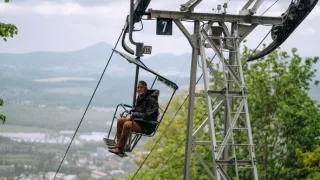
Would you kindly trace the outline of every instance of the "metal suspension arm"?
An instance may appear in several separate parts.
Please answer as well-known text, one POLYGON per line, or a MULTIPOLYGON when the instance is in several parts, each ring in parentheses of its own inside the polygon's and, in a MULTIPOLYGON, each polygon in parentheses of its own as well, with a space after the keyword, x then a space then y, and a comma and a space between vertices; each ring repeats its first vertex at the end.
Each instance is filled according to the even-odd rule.
POLYGON ((134 0, 130 0, 130 8, 129 23, 129 39, 130 41, 133 45, 137 45, 138 43, 134 41, 132 36, 134 21, 133 23, 134 19, 134 0))
POLYGON ((125 32, 122 37, 122 46, 125 51, 133 55, 134 55, 134 51, 125 43, 125 39, 126 35, 128 32, 129 29, 128 20, 125 27, 125 32))
POLYGON ((122 47, 129 53, 134 55, 134 54, 139 57, 142 56, 143 52, 143 43, 134 41, 133 36, 133 32, 134 24, 141 21, 143 14, 144 16, 145 11, 149 4, 151 0, 136 0, 136 2, 135 4, 134 2, 135 0, 130 0, 130 13, 127 19, 126 32, 123 37, 122 40, 122 47), (125 42, 126 33, 130 34, 129 35, 129 39, 130 43, 136 46, 136 51, 132 50, 125 42))

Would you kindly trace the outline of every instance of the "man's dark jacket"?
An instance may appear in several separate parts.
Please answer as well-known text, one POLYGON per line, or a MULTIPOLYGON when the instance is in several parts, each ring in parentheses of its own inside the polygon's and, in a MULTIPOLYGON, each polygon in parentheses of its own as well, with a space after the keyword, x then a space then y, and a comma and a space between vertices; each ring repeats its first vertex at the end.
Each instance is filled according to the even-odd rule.
MULTIPOLYGON (((135 107, 130 111, 133 113, 132 118, 135 119, 142 119, 146 121, 157 121, 157 120, 159 113, 159 109, 158 111, 159 106, 157 101, 157 97, 153 96, 152 95, 150 91, 148 91, 148 92, 141 96, 138 96, 135 107)), ((141 127, 144 133, 148 133, 149 134, 151 130, 153 132, 156 126, 148 123, 140 122, 138 122, 138 123, 141 127)))

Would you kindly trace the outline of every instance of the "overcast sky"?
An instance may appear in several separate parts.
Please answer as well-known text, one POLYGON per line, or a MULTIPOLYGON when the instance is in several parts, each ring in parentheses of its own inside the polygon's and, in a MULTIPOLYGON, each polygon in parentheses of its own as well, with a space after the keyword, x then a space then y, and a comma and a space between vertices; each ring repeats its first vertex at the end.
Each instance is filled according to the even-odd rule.
MULTIPOLYGON (((16 24, 19 29, 19 35, 7 42, 0 42, 0 53, 20 53, 38 51, 68 51, 81 49, 99 42, 105 42, 114 45, 124 23, 129 10, 129 0, 12 0, 9 4, 2 2, 0 4, 0 22, 11 23, 16 24)), ((296 46, 299 50, 300 54, 308 56, 320 55, 318 50, 320 38, 317 34, 320 28, 320 11, 319 3, 307 18, 281 47, 284 49, 290 49, 296 46)), ((153 45, 153 54, 162 53, 169 53, 180 54, 190 52, 190 46, 185 38, 174 24, 174 29, 173 36, 157 36, 155 21, 144 21, 144 31, 134 34, 135 39, 143 42, 147 45, 153 45)), ((149 8, 163 10, 179 10, 180 5, 188 0, 152 0, 149 8)), ((247 43, 249 47, 255 48, 263 38, 271 27, 262 27, 256 29, 250 36, 247 43)), ((196 12, 212 12, 212 8, 216 9, 217 5, 229 1, 229 0, 205 0, 197 7, 196 12)), ((278 16, 286 10, 291 0, 281 0, 264 15, 274 16, 278 16)), ((228 13, 237 13, 247 0, 230 0, 227 10, 228 13)), ((261 14, 276 0, 265 0, 258 12, 257 15, 261 14)), ((191 30, 192 24, 188 23, 187 27, 191 30)))

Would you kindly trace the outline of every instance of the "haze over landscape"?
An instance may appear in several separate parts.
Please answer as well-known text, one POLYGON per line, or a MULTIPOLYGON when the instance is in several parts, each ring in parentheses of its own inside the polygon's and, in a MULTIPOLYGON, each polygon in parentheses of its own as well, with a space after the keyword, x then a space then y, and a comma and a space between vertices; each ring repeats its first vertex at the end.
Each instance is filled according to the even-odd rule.
MULTIPOLYGON (((67 52, 38 52, 22 54, 0 54, 1 63, 0 68, 0 97, 4 99, 5 105, 1 111, 7 115, 7 123, 0 126, 0 135, 11 138, 19 142, 37 143, 45 153, 49 149, 54 151, 51 146, 55 147, 60 155, 65 150, 90 98, 111 52, 111 46, 105 43, 98 43, 82 50, 67 52)), ((73 146, 80 149, 85 143, 91 143, 92 148, 88 149, 88 153, 97 153, 97 149, 106 148, 101 140, 106 134, 109 129, 116 104, 123 103, 131 104, 132 100, 135 66, 129 63, 120 56, 115 55, 100 85, 82 125, 73 146)), ((174 81, 180 86, 179 92, 187 89, 189 80, 190 62, 190 54, 180 55, 160 54, 143 60, 146 65, 157 72, 174 81)), ((116 161, 119 163, 106 172, 117 172, 120 178, 126 173, 117 170, 123 170, 127 160, 120 160, 103 150, 97 157, 108 157, 109 161, 105 162, 105 169, 112 162, 116 161)), ((168 100, 171 91, 160 82, 156 82, 155 88, 162 89, 160 99, 168 100)), ((151 84, 154 76, 142 70, 140 79, 144 79, 151 84)), ((315 87, 309 94, 319 101, 319 87, 315 87)), ((86 159, 89 163, 95 156, 85 156, 76 158, 86 159)), ((131 161, 129 169, 134 170, 135 166, 131 161)), ((56 171, 55 166, 45 170, 56 171)), ((143 139, 140 145, 148 139, 143 139)), ((95 168, 95 164, 91 164, 93 169, 95 168)))
MULTIPOLYGON (((6 124, 0 124, 0 179, 8 177, 12 179, 31 180, 53 179, 56 171, 95 89, 112 51, 115 41, 119 34, 128 12, 128 0, 96 0, 92 1, 76 0, 46 0, 42 1, 34 0, 11 0, 9 4, 0 1, 0 8, 1 22, 17 24, 20 33, 6 42, 0 40, 0 97, 4 102, 4 106, 0 106, 0 114, 6 115, 6 124)), ((111 127, 113 117, 116 106, 121 103, 131 105, 133 97, 135 69, 134 65, 115 53, 105 73, 77 134, 57 177, 64 180, 81 180, 102 179, 110 180, 114 178, 123 179, 138 169, 137 162, 142 155, 148 153, 146 149, 142 151, 138 150, 130 153, 128 158, 121 158, 109 152, 102 139, 107 136, 108 131, 112 127, 111 136, 115 134, 115 124, 111 127)), ((179 87, 176 95, 185 95, 189 87, 189 79, 191 58, 190 45, 178 28, 174 27, 172 36, 155 36, 155 21, 144 21, 144 28, 142 32, 136 32, 134 37, 153 47, 153 54, 142 57, 142 61, 151 69, 176 83, 179 87)), ((316 35, 320 28, 320 4, 279 49, 287 51, 298 47, 298 54, 305 58, 319 56, 318 48, 314 43, 320 41, 319 36, 316 35)), ((271 26, 260 26, 248 37, 248 41, 244 45, 254 49, 271 26)), ((177 10, 186 0, 160 0, 151 2, 150 7, 162 9, 177 10)), ((157 80, 153 88, 160 90, 159 101, 162 109, 171 96, 172 90, 157 80)), ((212 8, 225 2, 225 0, 204 1, 197 9, 198 12, 213 12, 212 8)), ((265 14, 269 16, 280 15, 288 7, 289 1, 281 1, 265 14)), ((311 83, 308 93, 319 105, 320 99, 320 87, 311 83)), ((245 1, 232 1, 227 9, 228 13, 237 13, 245 1)), ((150 86, 155 78, 153 74, 140 69, 140 80, 145 80, 150 86)), ((265 0, 258 14, 263 12, 274 2, 270 0, 265 0)), ((143 137, 138 144, 138 149, 154 138, 143 137)), ((312 67, 317 70, 315 80, 320 80, 320 62, 312 67)), ((188 22, 182 22, 190 32, 194 27, 188 22)), ((197 86, 198 91, 204 87, 202 79, 197 86)), ((201 66, 199 61, 197 76, 201 76, 201 66)), ((269 159, 281 154, 273 154, 270 150, 269 159)), ((120 45, 116 48, 121 52, 125 52, 120 45)), ((269 43, 272 39, 268 36, 265 43, 269 43)), ((175 142, 169 140, 170 149, 175 142)), ((264 128, 268 129, 269 124, 265 123, 264 128)), ((213 62, 219 64, 217 57, 213 62)), ((210 59, 213 54, 206 54, 210 59)), ((267 168, 277 169, 272 165, 267 168)), ((176 103, 172 109, 178 108, 176 103)), ((302 110, 302 118, 306 113, 302 110)), ((174 130, 173 135, 179 134, 174 130)), ((175 169, 175 165, 170 168, 175 169)))
MULTIPOLYGON (((70 52, 38 52, 22 54, 10 54, 6 53, 0 54, 1 61, 0 66, 0 97, 4 99, 5 105, 1 110, 7 117, 7 123, 0 126, 0 136, 8 137, 18 142, 28 143, 19 145, 23 147, 36 143, 45 153, 49 150, 57 153, 61 156, 71 139, 73 133, 87 105, 101 75, 104 67, 111 52, 111 46, 105 43, 99 43, 81 50, 70 52)), ((80 148, 84 145, 90 143, 87 153, 97 153, 97 149, 106 148, 102 140, 107 135, 115 108, 120 103, 131 104, 134 82, 135 65, 129 63, 120 56, 115 55, 109 66, 86 115, 73 145, 75 149, 80 148)), ((169 54, 160 54, 144 61, 146 65, 175 82, 180 86, 179 92, 187 89, 189 72, 188 62, 191 56, 187 54, 179 56, 169 54)), ((100 171, 109 172, 108 176, 121 177, 135 169, 135 165, 127 160, 121 160, 109 153, 104 149, 98 157, 85 155, 77 156, 77 160, 85 158, 87 163, 91 162, 94 158, 98 159, 107 157, 107 160, 100 171), (114 167, 106 171, 103 167, 110 167, 111 162, 115 163, 114 167), (126 173, 122 171, 126 167, 126 173)), ((173 91, 157 80, 154 88, 160 89, 160 102, 167 100, 173 91)), ((141 79, 146 80, 150 85, 153 81, 155 76, 141 69, 141 79)), ((32 164, 32 151, 23 159, 32 164)), ((43 170, 55 172, 57 163, 55 166, 47 167, 43 170)), ((63 171, 61 172, 73 174, 83 169, 72 171, 63 171)), ((91 169, 95 171, 95 164, 91 164, 91 169)), ((142 139, 140 146, 148 139, 142 139)), ((67 156, 74 156, 72 152, 67 156)), ((33 172, 40 172, 39 168, 33 172)))

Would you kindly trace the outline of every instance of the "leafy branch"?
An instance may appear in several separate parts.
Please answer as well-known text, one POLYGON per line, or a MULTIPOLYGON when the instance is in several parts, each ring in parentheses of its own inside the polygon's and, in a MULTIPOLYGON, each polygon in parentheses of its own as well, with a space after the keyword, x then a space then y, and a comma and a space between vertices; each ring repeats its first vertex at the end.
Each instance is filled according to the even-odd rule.
MULTIPOLYGON (((9 24, 1 23, 0 21, 0 37, 2 37, 4 41, 7 41, 7 38, 10 37, 12 38, 13 36, 18 34, 18 28, 13 24, 9 24)), ((5 0, 5 3, 9 3, 9 0, 5 0)))
MULTIPOLYGON (((5 116, 1 114, 0 115, 0 119, 4 125, 5 121, 6 123, 6 116, 5 116)), ((3 106, 4 103, 2 99, 0 99, 0 106, 3 106)))

